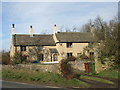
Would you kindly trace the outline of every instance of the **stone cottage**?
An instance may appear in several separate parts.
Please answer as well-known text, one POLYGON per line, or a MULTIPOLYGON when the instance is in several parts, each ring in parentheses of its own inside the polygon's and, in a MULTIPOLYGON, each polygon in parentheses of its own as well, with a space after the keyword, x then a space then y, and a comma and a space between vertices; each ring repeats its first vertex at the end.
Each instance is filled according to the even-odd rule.
MULTIPOLYGON (((57 27, 58 26, 54 25, 54 33, 52 34, 33 34, 33 30, 31 25, 30 27, 29 34, 15 34, 14 31, 14 23, 12 26, 12 40, 10 49, 10 53, 11 61, 13 56, 14 58, 15 53, 21 53, 21 55, 24 55, 26 59, 31 61, 33 60, 46 61, 50 62, 59 61, 64 58, 71 56, 73 56, 77 57, 84 53, 84 48, 94 43, 94 29, 92 26, 91 32, 59 32, 57 31, 57 27)), ((91 52, 89 53, 93 53, 95 52, 91 52)))

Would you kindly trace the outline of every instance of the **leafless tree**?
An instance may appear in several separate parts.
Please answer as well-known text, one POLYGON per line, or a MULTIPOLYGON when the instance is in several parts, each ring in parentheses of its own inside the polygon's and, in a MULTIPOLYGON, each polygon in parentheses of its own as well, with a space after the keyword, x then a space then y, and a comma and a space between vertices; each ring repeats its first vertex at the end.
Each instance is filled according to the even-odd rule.
POLYGON ((28 47, 28 52, 30 59, 32 57, 36 58, 36 56, 38 60, 38 56, 39 58, 40 54, 44 54, 45 55, 44 59, 46 60, 50 54, 49 50, 44 48, 43 46, 32 46, 34 47, 29 48, 31 47, 28 47))

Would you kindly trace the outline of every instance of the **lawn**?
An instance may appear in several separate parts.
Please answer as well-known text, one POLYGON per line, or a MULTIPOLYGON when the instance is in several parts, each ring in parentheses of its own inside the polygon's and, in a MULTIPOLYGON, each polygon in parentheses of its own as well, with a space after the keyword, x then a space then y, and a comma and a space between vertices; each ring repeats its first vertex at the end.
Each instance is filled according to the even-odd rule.
POLYGON ((120 79, 120 71, 119 73, 118 69, 114 69, 116 70, 110 70, 100 71, 102 72, 95 74, 97 73, 92 74, 94 73, 87 73, 79 71, 76 70, 75 72, 79 74, 83 74, 88 75, 97 76, 111 78, 116 79, 120 79))
POLYGON ((97 76, 106 77, 118 79, 120 79, 119 74, 120 76, 120 72, 117 71, 119 70, 106 70, 104 71, 103 71, 98 74, 97 75, 97 76))
POLYGON ((111 84, 114 85, 114 82, 100 78, 96 77, 89 76, 81 75, 80 78, 82 79, 86 79, 99 82, 107 84, 111 84))
POLYGON ((53 85, 57 85, 67 87, 85 87, 85 88, 90 86, 90 85, 77 79, 71 79, 69 80, 64 78, 59 74, 47 72, 43 73, 44 72, 31 71, 31 72, 23 70, 18 70, 14 69, 16 70, 7 69, 2 71, 2 75, 3 79, 7 79, 20 80, 28 81, 32 82, 30 81, 41 83, 45 83, 45 84, 49 83, 53 85))

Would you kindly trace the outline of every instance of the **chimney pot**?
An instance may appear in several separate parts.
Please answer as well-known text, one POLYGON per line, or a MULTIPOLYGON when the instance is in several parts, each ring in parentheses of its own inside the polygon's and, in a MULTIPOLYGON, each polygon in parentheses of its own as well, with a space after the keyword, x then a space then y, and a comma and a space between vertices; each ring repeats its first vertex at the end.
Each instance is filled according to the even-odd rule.
POLYGON ((33 29, 31 24, 29 31, 30 37, 33 37, 33 29))
POLYGON ((12 24, 12 28, 14 28, 14 24, 12 24))
POLYGON ((53 26, 56 27, 56 24, 53 26))
POLYGON ((14 23, 13 25, 12 23, 12 35, 16 34, 15 33, 14 23))
POLYGON ((32 26, 29 27, 32 28, 32 26))

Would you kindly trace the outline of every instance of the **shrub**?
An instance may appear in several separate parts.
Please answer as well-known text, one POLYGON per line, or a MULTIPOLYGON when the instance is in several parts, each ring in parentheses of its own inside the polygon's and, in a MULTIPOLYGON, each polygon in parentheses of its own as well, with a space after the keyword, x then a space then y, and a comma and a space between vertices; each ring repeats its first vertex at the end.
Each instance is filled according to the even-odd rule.
POLYGON ((26 56, 25 55, 21 55, 21 53, 17 53, 19 52, 15 53, 14 57, 12 58, 12 62, 10 63, 15 64, 26 63, 27 61, 26 56))
POLYGON ((21 57, 20 53, 15 53, 14 57, 12 58, 12 62, 10 63, 15 64, 19 64, 21 61, 21 57))
POLYGON ((63 77, 68 78, 66 79, 71 79, 76 77, 75 73, 73 71, 73 67, 72 69, 71 64, 67 63, 70 61, 74 61, 75 60, 74 56, 73 58, 69 59, 71 58, 67 59, 69 58, 65 59, 62 59, 60 63, 60 71, 63 77))
POLYGON ((80 59, 86 59, 88 60, 91 59, 87 56, 82 54, 82 55, 79 56, 80 59))
POLYGON ((71 61, 75 61, 76 59, 76 57, 72 56, 66 58, 68 59, 66 60, 71 61))
POLYGON ((5 64, 5 65, 10 64, 10 57, 9 52, 5 52, 4 51, 0 52, 0 58, 2 58, 2 61, 0 63, 5 64))

